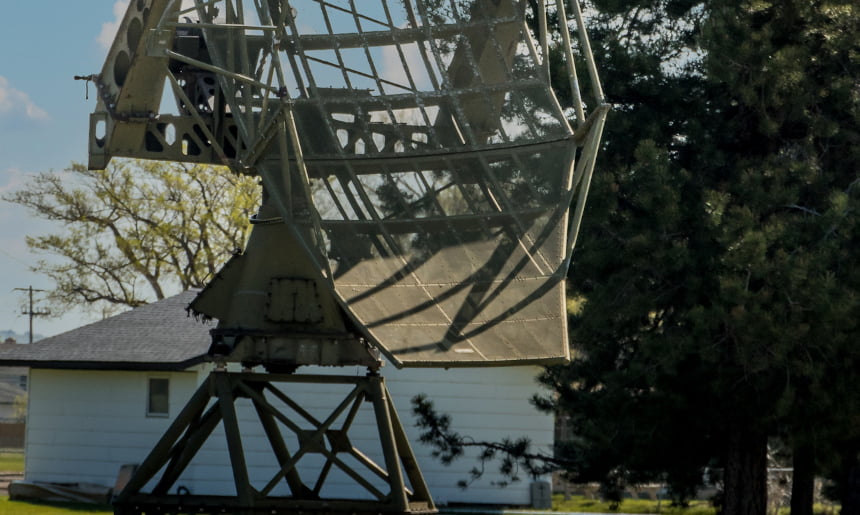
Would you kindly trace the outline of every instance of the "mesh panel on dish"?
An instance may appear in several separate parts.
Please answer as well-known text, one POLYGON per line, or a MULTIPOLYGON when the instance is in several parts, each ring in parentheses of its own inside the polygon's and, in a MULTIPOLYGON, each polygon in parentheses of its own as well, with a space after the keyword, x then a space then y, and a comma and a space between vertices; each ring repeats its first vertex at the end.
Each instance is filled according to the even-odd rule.
MULTIPOLYGON (((254 134, 283 109, 291 111, 298 141, 259 143, 263 157, 254 165, 272 194, 279 200, 285 219, 296 227, 345 308, 369 338, 383 348, 397 364, 419 366, 562 361, 568 357, 565 320, 564 281, 568 255, 568 208, 572 199, 571 177, 576 150, 569 125, 548 83, 548 73, 528 32, 525 1, 503 0, 320 0, 257 1, 248 3, 243 22, 284 27, 272 46, 248 44, 237 52, 229 33, 205 25, 211 60, 252 79, 227 101, 246 142, 253 148, 254 134)), ((197 11, 216 27, 212 1, 197 11)))

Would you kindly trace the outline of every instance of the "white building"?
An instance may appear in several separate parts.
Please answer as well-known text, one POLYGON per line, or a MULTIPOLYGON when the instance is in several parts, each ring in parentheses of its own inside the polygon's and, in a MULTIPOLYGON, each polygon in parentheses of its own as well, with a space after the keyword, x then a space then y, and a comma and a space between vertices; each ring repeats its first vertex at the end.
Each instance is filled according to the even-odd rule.
MULTIPOLYGON (((25 455, 25 480, 49 482, 83 482, 113 486, 122 465, 140 463, 212 368, 203 359, 209 344, 209 326, 186 316, 184 309, 195 293, 189 292, 29 345, 0 349, 0 366, 30 366, 29 399, 25 455)), ((487 466, 484 476, 464 490, 457 486, 477 464, 475 457, 465 457, 446 467, 431 456, 431 449, 419 443, 409 400, 420 392, 428 395, 440 412, 451 414, 454 429, 477 440, 496 441, 505 437, 529 437, 536 449, 550 451, 553 438, 553 418, 536 412, 528 400, 539 388, 535 382, 536 366, 474 369, 397 369, 385 366, 383 373, 435 502, 441 505, 455 503, 484 503, 498 505, 529 505, 531 477, 501 489, 492 484, 504 480, 494 464, 487 466)), ((226 442, 219 427, 177 482, 194 494, 225 493, 233 488, 226 442)), ((269 480, 276 468, 263 431, 253 424, 250 407, 238 407, 251 482, 269 480)), ((330 385, 291 385, 288 393, 312 413, 318 407, 331 410, 341 399, 330 385)), ((357 447, 374 444, 375 425, 357 418, 349 436, 357 447)), ((313 369, 313 373, 356 375, 363 373, 362 369, 313 369)), ((336 497, 362 496, 346 482, 336 497)), ((319 465, 311 459, 299 466, 310 470, 319 465)))

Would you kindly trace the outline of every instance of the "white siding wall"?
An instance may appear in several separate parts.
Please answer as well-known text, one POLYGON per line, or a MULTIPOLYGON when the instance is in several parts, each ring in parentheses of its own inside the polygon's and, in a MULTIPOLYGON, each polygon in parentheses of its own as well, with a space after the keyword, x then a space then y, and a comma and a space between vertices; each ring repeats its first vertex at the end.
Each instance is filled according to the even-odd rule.
MULTIPOLYGON (((27 479, 46 481, 88 481, 112 486, 121 464, 140 462, 167 426, 170 420, 145 417, 146 379, 151 376, 170 377, 170 411, 173 418, 205 374, 177 373, 159 375, 134 372, 82 372, 34 370, 31 381, 31 410, 28 428, 27 479)), ((479 440, 496 440, 506 437, 528 436, 539 450, 549 450, 552 443, 553 418, 536 412, 527 401, 538 388, 533 380, 538 369, 531 367, 480 369, 420 369, 398 370, 387 366, 383 373, 434 499, 439 504, 455 503, 529 504, 529 477, 523 476, 521 482, 500 490, 490 483, 501 480, 495 464, 489 465, 484 477, 464 491, 457 487, 457 481, 468 478, 468 471, 478 463, 466 456, 447 468, 430 456, 430 449, 418 443, 409 399, 424 392, 433 400, 438 410, 452 415, 454 429, 479 440)), ((234 493, 223 433, 220 426, 178 483, 199 494, 234 493)), ((240 401, 240 422, 252 482, 260 488, 275 472, 275 463, 257 419, 247 402, 240 401)), ((325 418, 347 393, 344 387, 326 385, 278 385, 320 420, 325 418)), ((368 404, 349 433, 354 445, 381 463, 375 426, 368 404)), ((343 475, 332 471, 328 496, 349 497, 360 494, 343 475)), ((309 455, 300 462, 304 481, 313 484, 321 458, 309 455)), ((318 369, 307 372, 361 374, 359 370, 318 369)), ((283 430, 291 448, 290 431, 283 430)))
POLYGON ((528 401, 540 389, 534 379, 540 370, 536 367, 513 367, 445 370, 435 369, 396 370, 392 368, 386 373, 390 390, 409 434, 426 479, 431 485, 432 496, 446 502, 481 502, 495 504, 526 505, 530 503, 530 477, 523 472, 520 483, 501 489, 491 484, 504 480, 498 472, 498 463, 488 464, 484 477, 464 491, 456 486, 457 481, 468 478, 468 471, 478 465, 475 451, 446 468, 430 455, 430 449, 419 442, 409 401, 417 394, 426 393, 440 413, 449 413, 452 418, 452 428, 462 434, 471 436, 477 440, 496 441, 506 437, 517 438, 522 436, 529 437, 536 449, 552 453, 554 429, 553 417, 538 412, 528 401))
POLYGON ((121 465, 140 461, 170 424, 170 418, 146 418, 147 382, 149 377, 170 377, 170 417, 177 414, 196 387, 197 374, 192 372, 157 373, 133 372, 73 371, 32 369, 27 427, 25 462, 25 479, 35 481, 64 482, 86 482, 113 486, 121 465))

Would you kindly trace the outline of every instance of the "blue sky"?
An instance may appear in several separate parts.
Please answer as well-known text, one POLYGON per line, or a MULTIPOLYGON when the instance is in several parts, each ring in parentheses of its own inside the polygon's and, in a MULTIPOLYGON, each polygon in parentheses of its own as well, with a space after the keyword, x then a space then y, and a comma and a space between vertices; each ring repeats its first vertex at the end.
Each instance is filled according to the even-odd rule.
MULTIPOLYGON (((72 78, 99 73, 129 0, 49 0, 40 2, 15 1, 4 4, 5 23, 0 34, 0 171, 0 195, 18 189, 38 172, 63 170, 72 162, 86 163, 90 112, 96 107, 94 88, 90 85, 90 100, 86 100, 86 84, 72 78)), ((28 318, 21 314, 28 296, 15 288, 49 289, 53 286, 47 278, 30 271, 30 265, 44 256, 28 253, 25 236, 62 231, 62 226, 33 218, 24 208, 0 201, 0 331, 10 330, 23 334, 28 331, 28 318)), ((33 333, 51 336, 93 321, 97 315, 82 312, 36 319, 33 333)), ((320 75, 325 78, 331 71, 327 70, 320 75)))
MULTIPOLYGON (((50 0, 39 2, 4 2, 4 27, 0 34, 0 192, 4 193, 18 188, 37 172, 62 169, 72 162, 85 162, 87 157, 88 114, 95 108, 94 95, 87 101, 84 82, 72 80, 74 76, 98 73, 116 30, 117 19, 123 12, 128 0, 93 0, 73 1, 50 0)), ((52 286, 47 279, 29 271, 30 264, 38 258, 27 251, 25 241, 26 234, 46 233, 57 228, 45 222, 32 219, 25 210, 0 201, 0 330, 10 329, 23 334, 28 331, 28 319, 19 313, 27 295, 12 290, 25 287, 46 288, 52 286)), ((81 313, 72 313, 62 317, 36 319, 34 333, 47 336, 56 334, 90 321, 91 317, 81 313)))

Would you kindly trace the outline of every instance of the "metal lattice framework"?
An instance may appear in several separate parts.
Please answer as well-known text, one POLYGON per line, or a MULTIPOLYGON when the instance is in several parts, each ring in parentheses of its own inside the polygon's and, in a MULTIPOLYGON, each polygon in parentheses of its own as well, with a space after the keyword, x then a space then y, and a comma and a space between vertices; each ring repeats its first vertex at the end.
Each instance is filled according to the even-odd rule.
POLYGON ((132 0, 101 73, 90 77, 99 89, 98 105, 90 120, 90 168, 104 168, 114 156, 219 164, 262 179, 263 199, 244 252, 233 257, 190 306, 194 312, 219 320, 210 351, 213 361, 265 366, 269 372, 293 372, 301 365, 363 365, 370 371, 364 378, 226 372, 222 365, 210 375, 116 500, 117 514, 196 512, 275 513, 290 512, 423 513, 436 511, 378 371, 381 351, 396 366, 479 366, 562 362, 568 359, 564 282, 581 219, 607 110, 577 3, 572 3, 579 48, 593 100, 583 99, 563 0, 383 0, 132 0), (169 493, 219 422, 224 426, 236 495, 181 495, 169 493), (277 462, 278 472, 264 485, 251 485, 234 403, 250 398, 277 462), (354 384, 353 392, 322 422, 311 417, 272 383, 354 384), (363 403, 372 405, 380 437, 382 464, 377 464, 349 442, 349 422, 363 403), (550 34, 556 34, 566 64, 573 106, 560 106, 549 79, 550 34), (372 499, 322 499, 329 468, 338 467, 372 499), (308 454, 320 454, 327 460, 314 483, 306 483, 296 464, 308 454), (346 413, 346 421, 336 430, 331 424, 346 413), (547 19, 566 20, 551 31, 547 19), (358 461, 353 468, 338 454, 358 461), (378 483, 365 480, 368 469, 378 483))
MULTIPOLYGON (((587 115, 574 67, 568 67, 575 105, 568 112, 559 105, 548 80, 546 12, 542 1, 535 13, 517 0, 300 0, 133 1, 99 81, 101 105, 93 117, 90 166, 101 167, 114 155, 227 164, 237 172, 261 176, 271 209, 262 209, 255 232, 264 223, 287 222, 278 239, 291 241, 304 250, 307 268, 320 271, 319 289, 332 292, 360 333, 398 366, 466 366, 567 360, 564 284, 606 112, 577 5, 574 11, 594 99, 587 115), (176 103, 175 114, 161 113, 163 82, 176 103), (532 15, 540 36, 535 41, 528 27, 532 15)), ((194 308, 221 321, 225 329, 256 326, 272 337, 277 316, 264 321, 232 320, 225 294, 204 294, 194 308)), ((293 324, 327 316, 308 313, 281 318, 293 324)), ((571 49, 567 27, 561 27, 562 48, 571 49)), ((566 20, 563 0, 550 7, 566 20)), ((252 298, 231 301, 247 305, 252 298)), ((282 270, 276 277, 296 275, 282 270)))
POLYGON ((132 477, 116 500, 116 514, 173 513, 280 513, 315 512, 323 505, 326 512, 373 513, 427 513, 436 511, 382 377, 359 377, 230 373, 214 372, 201 385, 132 477), (235 485, 235 495, 192 495, 172 492, 183 473, 219 423, 223 424, 235 485), (251 402, 261 427, 272 446, 272 455, 280 466, 269 480, 255 485, 249 476, 236 407, 239 398, 251 402), (328 416, 319 420, 275 384, 320 383, 347 387, 343 399, 328 416), (379 444, 386 459, 381 467, 350 442, 349 430, 362 410, 369 409, 377 420, 379 444), (325 488, 333 470, 341 472, 367 495, 364 500, 324 498, 325 488), (305 458, 321 457, 323 463, 312 477, 299 472, 298 466, 305 458), (151 480, 154 484, 149 493, 139 493, 151 480))

